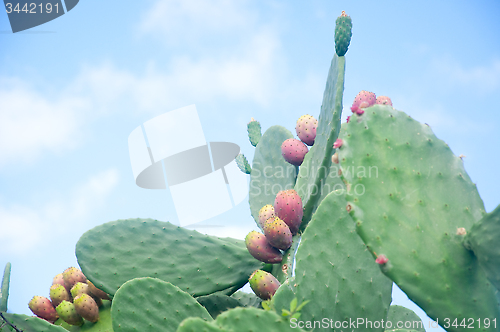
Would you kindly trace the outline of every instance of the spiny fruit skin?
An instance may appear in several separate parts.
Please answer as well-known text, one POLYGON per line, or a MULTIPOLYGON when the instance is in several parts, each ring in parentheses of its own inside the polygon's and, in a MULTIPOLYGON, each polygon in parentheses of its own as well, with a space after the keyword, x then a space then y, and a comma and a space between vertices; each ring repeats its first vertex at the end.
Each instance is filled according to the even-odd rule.
POLYGON ((99 289, 89 280, 87 280, 87 284, 89 288, 90 293, 96 297, 100 299, 109 300, 111 300, 109 296, 103 291, 99 289))
POLYGON ((392 102, 390 98, 386 96, 380 96, 376 98, 376 100, 375 104, 377 104, 388 105, 393 106, 392 102))
POLYGON ((63 272, 63 276, 65 284, 67 288, 67 289, 71 290, 72 287, 78 282, 86 283, 87 279, 82 272, 82 271, 74 267, 70 267, 63 272))
POLYGON ((52 302, 53 306, 57 307, 63 300, 70 301, 71 301, 71 297, 69 293, 66 288, 62 285, 58 284, 55 284, 50 287, 50 298, 52 302))
POLYGON ((74 298, 73 304, 74 304, 77 313, 85 319, 90 321, 94 323, 99 320, 99 309, 97 304, 93 298, 89 294, 82 293, 74 298))
POLYGON ((79 295, 84 293, 88 295, 89 291, 87 283, 77 282, 71 289, 71 295, 74 299, 75 298, 79 295))
POLYGON ((335 34, 335 49, 338 56, 344 56, 348 49, 352 35, 352 21, 350 17, 345 14, 345 11, 342 11, 342 15, 338 17, 336 21, 335 34))
POLYGON ((303 215, 303 206, 302 201, 300 197, 294 189, 288 189, 290 190, 279 191, 275 199, 274 206, 276 216, 285 222, 294 236, 297 233, 301 224, 303 215))
POLYGON ((267 240, 270 245, 279 249, 283 250, 287 250, 291 246, 292 242, 292 234, 287 224, 282 220, 277 217, 269 219, 266 224, 264 228, 264 233, 267 240))
MULTIPOLYGON (((66 287, 65 283, 64 282, 63 274, 61 273, 57 274, 53 279, 53 285, 58 284, 62 285, 62 286, 66 287)), ((68 288, 67 290, 69 291, 68 288)))
POLYGON ((75 306, 73 303, 66 301, 62 301, 56 308, 56 310, 59 315, 59 317, 67 323, 71 325, 81 326, 84 322, 82 317, 77 313, 75 306))
POLYGON ((313 116, 309 115, 302 115, 298 120, 296 124, 296 131, 297 135, 301 141, 311 147, 314 143, 316 135, 316 130, 318 122, 313 116))
POLYGON ((359 92, 354 101, 351 107, 351 111, 356 114, 360 115, 364 113, 364 109, 363 111, 362 108, 366 108, 375 104, 376 100, 376 96, 375 93, 362 90, 363 91, 359 92))
POLYGON ((29 307, 32 312, 39 317, 51 322, 55 322, 59 317, 59 316, 51 301, 48 298, 40 296, 34 296, 29 303, 29 307))
POLYGON ((286 140, 282 143, 281 148, 282 155, 287 162, 293 165, 297 166, 301 165, 308 150, 307 146, 301 141, 296 139, 291 138, 286 140))
POLYGON ((275 213, 273 205, 269 204, 266 205, 260 209, 259 214, 259 225, 262 230, 263 230, 267 220, 270 218, 275 216, 275 213))
POLYGON ((263 262, 272 264, 281 262, 283 257, 282 253, 276 248, 271 246, 268 242, 264 234, 254 231, 252 231, 246 236, 245 240, 246 246, 251 255, 258 260, 263 262))
POLYGON ((252 274, 249 279, 250 285, 255 294, 263 300, 268 300, 273 296, 280 285, 279 281, 271 274, 262 270, 255 270, 252 274))

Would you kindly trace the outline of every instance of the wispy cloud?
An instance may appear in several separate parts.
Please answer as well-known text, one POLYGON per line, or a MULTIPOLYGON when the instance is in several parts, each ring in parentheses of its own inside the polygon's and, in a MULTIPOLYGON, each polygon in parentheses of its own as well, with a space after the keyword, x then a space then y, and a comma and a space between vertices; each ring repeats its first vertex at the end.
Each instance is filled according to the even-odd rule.
POLYGON ((60 152, 72 148, 77 144, 79 132, 78 127, 82 119, 78 114, 86 105, 82 98, 62 96, 47 97, 19 80, 0 78, 0 156, 0 166, 10 162, 30 162, 38 158, 42 153, 51 152, 60 152))
POLYGON ((42 207, 17 204, 6 206, 0 205, 0 248, 1 254, 25 255, 35 248, 53 242, 59 237, 66 235, 70 232, 80 233, 87 228, 85 218, 93 211, 103 206, 117 184, 119 177, 118 171, 114 169, 109 169, 89 177, 86 182, 79 185, 66 195, 66 199, 53 200, 42 203, 42 207))
POLYGON ((463 65, 455 59, 451 57, 443 57, 432 60, 432 69, 440 76, 442 80, 446 81, 447 86, 460 86, 473 89, 482 93, 490 93, 500 88, 500 59, 495 59, 489 64, 484 64, 479 66, 467 67, 463 65))

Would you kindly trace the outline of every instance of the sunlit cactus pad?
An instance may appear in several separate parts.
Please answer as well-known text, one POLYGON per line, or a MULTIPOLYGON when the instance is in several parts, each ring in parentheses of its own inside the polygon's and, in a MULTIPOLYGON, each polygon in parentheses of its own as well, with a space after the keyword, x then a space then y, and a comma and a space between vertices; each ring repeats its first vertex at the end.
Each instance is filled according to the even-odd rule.
MULTIPOLYGON (((343 142, 339 150, 339 156, 343 177, 350 188, 351 194, 345 196, 349 203, 347 207, 356 223, 358 233, 375 256, 385 255, 389 261, 382 266, 383 271, 413 300, 426 311, 429 316, 442 322, 447 318, 493 319, 499 316, 499 310, 493 287, 487 280, 475 256, 462 245, 463 235, 457 235, 457 228, 469 228, 484 215, 484 207, 476 188, 465 171, 462 160, 453 154, 448 145, 436 137, 428 126, 414 120, 404 113, 385 105, 376 105, 365 109, 365 114, 352 116, 341 137, 343 142)), ((481 331, 493 331, 492 327, 486 329, 481 326, 481 331)))
POLYGON ((232 239, 222 239, 175 226, 169 223, 150 219, 128 219, 109 222, 94 228, 82 235, 76 246, 76 255, 82 271, 95 286, 109 294, 113 295, 123 283, 134 278, 145 277, 157 278, 170 282, 193 296, 201 296, 236 286, 243 286, 253 271, 262 268, 263 264, 255 260, 248 252, 243 241, 232 239))
POLYGON ((188 294, 170 283, 154 278, 137 278, 127 282, 117 291, 112 304, 111 313, 114 332, 154 332, 161 331, 163 332, 176 331, 179 324, 185 319, 189 317, 197 317, 207 320, 213 320, 207 310, 188 294))

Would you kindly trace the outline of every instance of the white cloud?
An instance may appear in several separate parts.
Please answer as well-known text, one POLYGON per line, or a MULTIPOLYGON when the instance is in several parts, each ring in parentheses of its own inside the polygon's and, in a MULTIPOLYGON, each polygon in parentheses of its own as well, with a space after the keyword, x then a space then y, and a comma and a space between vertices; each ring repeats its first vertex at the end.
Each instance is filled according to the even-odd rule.
POLYGON ((157 1, 145 14, 139 25, 139 30, 143 33, 159 33, 167 42, 178 41, 186 41, 191 42, 209 34, 217 32, 229 32, 239 28, 245 27, 251 24, 255 21, 255 14, 246 7, 247 1, 216 0, 212 1, 195 0, 189 1, 173 0, 171 1, 157 1))
POLYGON ((0 167, 8 162, 32 161, 45 152, 58 152, 72 148, 77 143, 79 122, 82 121, 77 112, 85 107, 85 102, 79 98, 65 97, 47 97, 18 81, 12 80, 0 79, 0 156, 0 167))
POLYGON ((68 194, 66 199, 56 200, 45 202, 42 208, 24 205, 0 206, 0 252, 7 254, 23 255, 33 250, 34 248, 56 242, 57 238, 66 235, 70 232, 81 231, 86 228, 85 218, 93 211, 103 206, 106 200, 118 183, 119 172, 113 168, 91 176, 85 183, 76 187, 68 194))
POLYGON ((486 93, 490 93, 500 88, 500 59, 493 60, 490 64, 467 68, 454 59, 449 57, 444 57, 432 60, 434 70, 442 79, 447 81, 447 85, 452 86, 460 85, 466 87, 486 93))

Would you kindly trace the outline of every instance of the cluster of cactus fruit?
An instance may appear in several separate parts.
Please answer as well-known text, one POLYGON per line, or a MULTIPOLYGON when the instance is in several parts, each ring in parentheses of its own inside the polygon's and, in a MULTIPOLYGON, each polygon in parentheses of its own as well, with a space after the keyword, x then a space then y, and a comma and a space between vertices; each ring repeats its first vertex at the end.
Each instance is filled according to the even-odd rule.
POLYGON ((96 288, 85 276, 80 269, 74 267, 70 267, 63 272, 55 276, 49 293, 50 299, 42 296, 34 296, 31 300, 28 305, 30 309, 36 316, 49 322, 53 323, 59 318, 71 325, 80 326, 84 324, 84 319, 96 324, 99 319, 99 307, 103 306, 102 300, 110 300, 106 293, 96 288))
POLYGON ((108 222, 86 232, 78 241, 75 252, 81 272, 53 283, 49 298, 35 297, 28 305, 38 317, 7 313, 10 264, 6 266, 0 294, 0 331, 48 332, 81 331, 175 331, 179 332, 202 331, 377 331, 420 332, 425 330, 418 316, 410 310, 390 303, 393 281, 438 324, 448 331, 500 331, 500 206, 487 214, 476 188, 465 171, 462 160, 424 124, 393 108, 391 99, 363 90, 355 97, 347 123, 341 123, 346 52, 351 38, 352 19, 343 12, 336 22, 335 49, 318 120, 307 114, 296 122, 297 139, 283 126, 271 126, 262 136, 260 123, 252 119, 248 126, 249 142, 256 147, 252 166, 241 153, 236 159, 239 168, 250 176, 249 204, 252 216, 263 233, 251 231, 244 241, 205 235, 153 219, 128 219, 108 222), (248 282, 255 294, 238 291, 248 282), (99 306, 99 292, 110 299, 99 306), (77 294, 82 287, 90 291, 86 296, 77 294), (84 311, 91 302, 92 314, 84 311), (89 300, 79 308, 82 297, 89 300))

